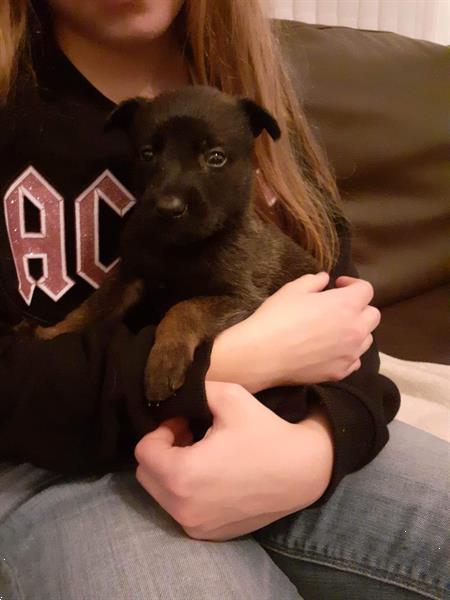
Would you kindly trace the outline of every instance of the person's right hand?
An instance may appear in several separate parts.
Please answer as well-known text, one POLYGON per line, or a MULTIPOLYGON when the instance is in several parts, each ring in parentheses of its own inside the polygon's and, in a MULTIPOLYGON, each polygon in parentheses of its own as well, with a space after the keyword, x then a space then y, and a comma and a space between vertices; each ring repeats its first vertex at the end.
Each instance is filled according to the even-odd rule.
POLYGON ((336 282, 336 288, 323 291, 330 278, 325 272, 314 275, 305 275, 285 285, 262 304, 250 317, 221 333, 215 340, 207 379, 238 382, 253 393, 276 385, 294 385, 341 380, 360 367, 360 356, 366 352, 373 342, 372 331, 379 325, 380 315, 378 309, 368 305, 373 297, 373 286, 366 281, 350 277, 339 277, 336 282))

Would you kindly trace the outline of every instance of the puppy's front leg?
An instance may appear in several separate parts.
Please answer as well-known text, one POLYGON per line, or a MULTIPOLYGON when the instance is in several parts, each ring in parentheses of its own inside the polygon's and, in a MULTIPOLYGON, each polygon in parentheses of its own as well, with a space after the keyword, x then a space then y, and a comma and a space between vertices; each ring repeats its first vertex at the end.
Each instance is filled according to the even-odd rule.
POLYGON ((51 327, 37 327, 34 335, 40 339, 48 340, 64 333, 81 331, 88 325, 109 320, 118 320, 134 305, 141 299, 143 291, 143 283, 139 280, 125 282, 120 275, 120 269, 116 268, 106 278, 99 289, 80 305, 66 316, 64 320, 51 327))
POLYGON ((163 401, 173 394, 184 382, 186 373, 192 361, 195 350, 204 341, 212 338, 229 326, 242 320, 254 311, 257 306, 251 306, 241 298, 228 296, 212 296, 210 297, 200 297, 178 303, 169 310, 158 326, 155 335, 155 342, 150 353, 145 370, 145 377, 146 395, 149 403, 163 401))

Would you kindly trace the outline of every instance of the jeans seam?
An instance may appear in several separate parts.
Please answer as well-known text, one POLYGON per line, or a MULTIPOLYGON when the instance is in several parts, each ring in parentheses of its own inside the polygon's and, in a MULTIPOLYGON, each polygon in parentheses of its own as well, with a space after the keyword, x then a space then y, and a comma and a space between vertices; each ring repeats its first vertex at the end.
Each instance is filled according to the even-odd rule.
POLYGON ((9 577, 12 585, 13 591, 16 594, 17 600, 23 600, 24 596, 20 587, 19 580, 14 570, 7 560, 5 556, 0 555, 0 571, 4 570, 9 577))
POLYGON ((430 584, 421 584, 407 575, 396 576, 391 572, 378 567, 365 568, 358 562, 351 559, 338 559, 324 556, 323 553, 303 550, 301 555, 298 554, 267 542, 261 543, 264 548, 287 557, 332 567, 344 571, 352 572, 361 575, 367 576, 374 579, 399 586, 414 592, 417 592, 434 600, 442 600, 446 588, 434 586, 430 584), (434 594, 439 593, 439 595, 434 594))

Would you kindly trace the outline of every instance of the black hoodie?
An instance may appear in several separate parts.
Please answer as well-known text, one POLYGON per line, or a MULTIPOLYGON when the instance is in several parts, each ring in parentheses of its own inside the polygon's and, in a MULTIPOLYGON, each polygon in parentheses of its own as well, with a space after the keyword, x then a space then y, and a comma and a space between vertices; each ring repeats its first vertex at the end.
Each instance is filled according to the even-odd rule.
MULTIPOLYGON (((154 325, 135 331, 122 322, 108 328, 97 326, 81 334, 69 334, 44 342, 13 333, 9 327, 26 317, 43 324, 56 323, 97 288, 116 258, 119 234, 134 201, 129 189, 130 155, 125 139, 103 134, 103 125, 114 104, 97 91, 55 46, 36 42, 34 48, 35 79, 25 75, 18 79, 17 91, 0 110, 0 197, 4 205, 0 215, 0 451, 0 460, 25 461, 60 472, 84 474, 117 468, 132 461, 134 444, 161 420, 177 413, 188 417, 198 438, 207 424, 204 378, 208 369, 211 343, 198 348, 184 388, 158 409, 148 409, 143 393, 143 368, 153 341, 154 325)), ((392 382, 378 373, 379 359, 375 344, 362 358, 362 367, 343 381, 270 390, 270 407, 283 402, 283 394, 297 394, 299 401, 323 406, 332 425, 335 457, 332 481, 321 502, 328 498, 344 475, 361 467, 373 459, 388 441, 387 423, 393 419, 399 407, 399 392, 392 382)), ((332 276, 357 275, 350 257, 350 238, 346 226, 339 226, 342 251, 332 276)))

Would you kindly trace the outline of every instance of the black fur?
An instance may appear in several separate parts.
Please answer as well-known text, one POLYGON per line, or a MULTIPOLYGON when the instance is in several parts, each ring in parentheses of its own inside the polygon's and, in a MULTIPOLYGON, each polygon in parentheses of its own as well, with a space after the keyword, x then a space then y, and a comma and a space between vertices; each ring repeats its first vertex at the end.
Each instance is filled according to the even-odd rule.
MULTIPOLYGON (((171 396, 182 384, 196 347, 229 326, 247 317, 270 295, 290 280, 318 270, 316 262, 308 253, 273 225, 265 223, 257 216, 253 202, 254 138, 265 130, 275 140, 282 134, 274 117, 251 100, 234 98, 209 87, 192 86, 163 94, 152 100, 137 98, 122 102, 108 119, 106 130, 121 128, 128 136, 134 150, 134 193, 138 202, 125 227, 121 242, 119 270, 111 274, 98 291, 57 326, 37 333, 46 338, 109 318, 120 318, 139 302, 148 319, 158 324, 155 341, 147 363, 145 378, 148 399, 161 401, 171 396)), ((294 391, 290 402, 284 390, 282 403, 277 394, 265 398, 265 403, 287 420, 300 420, 307 408, 294 391)))
POLYGON ((238 100, 209 87, 192 86, 164 94, 153 100, 134 99, 123 102, 112 114, 107 126, 125 129, 135 151, 134 193, 139 201, 124 231, 121 250, 123 274, 128 278, 143 277, 150 288, 165 289, 168 296, 162 310, 175 301, 200 295, 226 294, 241 290, 246 297, 271 294, 284 283, 304 273, 317 271, 317 264, 307 253, 275 227, 261 222, 256 215, 251 200, 254 168, 253 157, 254 137, 266 129, 274 137, 280 134, 279 126, 271 115, 250 100, 238 100), (182 218, 162 219, 154 207, 166 196, 180 197, 189 208, 182 218), (220 146, 229 159, 222 168, 208 168, 203 164, 202 151, 220 146), (142 159, 141 151, 149 145, 154 151, 154 157, 149 163, 142 159))

